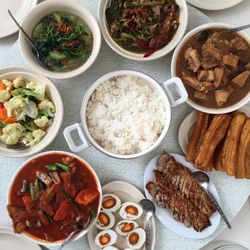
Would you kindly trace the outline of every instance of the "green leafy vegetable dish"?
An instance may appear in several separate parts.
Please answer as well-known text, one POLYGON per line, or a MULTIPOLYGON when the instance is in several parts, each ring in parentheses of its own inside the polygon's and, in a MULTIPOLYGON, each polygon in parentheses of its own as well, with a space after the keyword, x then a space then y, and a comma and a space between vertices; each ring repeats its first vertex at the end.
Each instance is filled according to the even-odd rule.
POLYGON ((106 11, 106 18, 110 34, 116 43, 126 50, 138 53, 144 53, 144 57, 148 57, 158 50, 164 47, 170 42, 179 26, 179 7, 175 0, 110 0, 110 4, 106 11))
POLYGON ((39 83, 27 81, 21 77, 17 77, 12 81, 5 79, 0 80, 0 141, 8 146, 12 145, 23 144, 28 147, 33 146, 40 142, 42 138, 46 135, 46 130, 51 124, 56 111, 53 102, 46 98, 46 85, 39 83))
POLYGON ((32 31, 32 39, 39 51, 41 56, 41 60, 51 71, 60 72, 64 72, 73 70, 79 67, 85 63, 89 57, 91 53, 93 46, 93 38, 92 33, 90 29, 86 23, 78 17, 74 15, 68 13, 60 12, 54 12, 42 18, 32 31))

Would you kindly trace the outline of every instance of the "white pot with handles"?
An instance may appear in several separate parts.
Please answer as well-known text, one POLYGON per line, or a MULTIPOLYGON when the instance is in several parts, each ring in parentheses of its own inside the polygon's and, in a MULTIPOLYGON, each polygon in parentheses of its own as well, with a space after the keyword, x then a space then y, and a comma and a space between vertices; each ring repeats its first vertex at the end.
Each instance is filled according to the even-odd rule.
POLYGON ((70 148, 74 152, 79 152, 92 145, 100 151, 105 154, 112 157, 122 159, 130 159, 139 157, 145 155, 155 149, 162 141, 166 135, 170 124, 171 116, 171 108, 179 105, 183 103, 188 99, 188 95, 182 82, 179 78, 175 77, 170 79, 166 81, 161 84, 159 83, 151 77, 143 73, 135 71, 125 70, 115 71, 107 74, 103 76, 97 80, 90 86, 85 95, 83 99, 80 115, 81 119, 81 123, 76 123, 65 128, 64 131, 64 136, 70 148), (98 144, 93 138, 90 133, 87 125, 86 112, 87 105, 90 98, 93 93, 99 85, 108 80, 120 76, 129 76, 142 78, 147 81, 147 83, 155 88, 158 92, 161 97, 164 104, 166 115, 165 121, 165 125, 161 134, 155 143, 145 150, 138 153, 127 155, 122 155, 113 153, 108 151, 98 144), (73 139, 71 134, 73 131, 77 131, 80 139, 81 139, 81 145, 76 145, 73 139), (170 88, 173 84, 179 96, 176 100, 170 88))

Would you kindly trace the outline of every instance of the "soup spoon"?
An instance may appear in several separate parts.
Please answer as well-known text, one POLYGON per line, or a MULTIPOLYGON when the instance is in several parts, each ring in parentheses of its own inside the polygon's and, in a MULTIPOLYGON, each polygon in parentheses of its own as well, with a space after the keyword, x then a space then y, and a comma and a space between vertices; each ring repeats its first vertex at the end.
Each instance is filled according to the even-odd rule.
POLYGON ((232 228, 227 218, 222 209, 211 192, 209 190, 209 185, 210 179, 208 175, 204 172, 200 171, 195 171, 197 172, 193 172, 192 175, 200 184, 207 192, 207 193, 209 197, 212 201, 216 207, 219 213, 225 222, 228 228, 230 229, 232 228))
POLYGON ((24 35, 27 41, 30 45, 35 53, 38 60, 41 65, 47 67, 46 65, 41 58, 39 51, 37 47, 31 38, 27 33, 21 26, 15 18, 9 9, 8 8, 8 12, 10 16, 15 23, 24 35))
POLYGON ((145 250, 153 250, 153 246, 152 245, 153 243, 151 237, 152 227, 151 229, 150 219, 154 216, 156 208, 155 207, 154 203, 148 199, 144 199, 140 201, 140 204, 142 208, 144 211, 145 221, 145 225, 146 239, 145 250))
POLYGON ((250 28, 250 24, 246 24, 248 25, 238 26, 240 27, 230 28, 226 30, 222 31, 221 32, 221 33, 228 32, 236 32, 246 29, 250 28))

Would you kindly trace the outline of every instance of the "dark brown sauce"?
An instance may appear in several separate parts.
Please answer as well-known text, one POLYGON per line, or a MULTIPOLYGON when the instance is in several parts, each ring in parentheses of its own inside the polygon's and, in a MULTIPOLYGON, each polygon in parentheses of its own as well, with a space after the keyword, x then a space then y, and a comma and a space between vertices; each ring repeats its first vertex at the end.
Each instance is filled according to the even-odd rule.
MULTIPOLYGON (((192 72, 188 68, 188 64, 184 58, 184 54, 187 48, 191 47, 198 50, 201 54, 201 49, 204 42, 199 42, 196 38, 196 34, 189 38, 186 42, 180 51, 177 57, 176 66, 176 75, 181 78, 183 82, 188 93, 189 99, 198 104, 199 105, 210 108, 219 108, 215 100, 214 95, 214 91, 209 91, 208 100, 209 101, 205 101, 195 98, 194 95, 195 90, 191 87, 186 84, 184 78, 183 80, 182 72, 188 73, 192 72)), ((248 41, 243 37, 236 33, 224 32, 223 37, 230 41, 231 40, 237 37, 242 38, 246 43, 248 47, 246 50, 238 51, 240 50, 230 52, 240 57, 238 65, 237 70, 232 71, 230 78, 233 79, 237 75, 246 70, 243 66, 250 62, 250 45, 248 41)), ((249 93, 250 89, 250 76, 245 84, 242 88, 234 88, 234 92, 229 95, 227 102, 223 104, 222 108, 229 107, 235 104, 245 97, 249 93)), ((214 28, 208 30, 210 37, 213 33, 226 29, 220 28, 214 28)))
MULTIPOLYGON (((9 204, 15 206, 24 207, 23 203, 22 198, 17 195, 17 191, 21 190, 23 179, 25 179, 29 183, 34 182, 35 178, 35 174, 37 170, 48 173, 50 171, 45 168, 45 165, 49 165, 57 162, 61 162, 62 158, 67 156, 66 154, 56 153, 42 156, 30 162, 19 172, 14 181, 11 188, 9 198, 9 204)), ((63 221, 61 222, 50 223, 48 226, 44 226, 40 228, 29 228, 25 231, 32 236, 42 240, 46 240, 44 232, 45 232, 55 240, 61 240, 65 238, 71 232, 69 227, 65 227, 63 230, 59 228, 63 225, 63 221)), ((98 189, 97 182, 95 178, 86 165, 81 161, 76 158, 73 159, 76 161, 77 171, 74 177, 74 181, 81 181, 87 183, 84 185, 88 188, 98 189)), ((91 204, 91 209, 98 210, 99 198, 91 204)), ((86 208, 80 205, 81 210, 87 213, 86 208)))

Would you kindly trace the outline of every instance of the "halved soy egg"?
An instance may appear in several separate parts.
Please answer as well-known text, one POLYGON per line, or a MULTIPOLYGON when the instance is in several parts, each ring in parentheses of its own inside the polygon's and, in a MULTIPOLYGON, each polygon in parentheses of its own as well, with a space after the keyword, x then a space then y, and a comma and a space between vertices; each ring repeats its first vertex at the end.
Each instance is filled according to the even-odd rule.
POLYGON ((124 203, 123 203, 119 211, 120 216, 124 219, 127 220, 135 220, 139 218, 143 213, 143 211, 140 205, 136 203, 132 202, 126 202, 124 203))
POLYGON ((117 239, 117 235, 115 231, 111 230, 104 230, 97 234, 95 238, 95 242, 99 247, 103 248, 109 246, 110 246, 116 243, 117 239))
POLYGON ((144 244, 146 239, 146 235, 144 230, 140 228, 136 228, 136 229, 129 233, 129 235, 127 237, 127 243, 129 247, 129 248, 134 249, 140 249, 143 245, 144 244))
POLYGON ((113 214, 112 213, 101 210, 99 214, 95 225, 98 229, 105 230, 111 229, 114 226, 115 222, 115 218, 113 214))
POLYGON ((102 205, 102 209, 109 212, 114 212, 118 210, 120 208, 121 204, 121 200, 116 195, 112 194, 104 194, 103 196, 102 205))
POLYGON ((118 222, 115 228, 116 232, 121 236, 126 236, 132 231, 136 228, 138 227, 138 225, 135 221, 127 220, 123 220, 119 222, 118 222))

